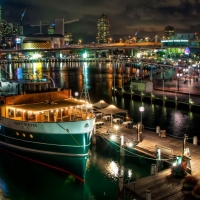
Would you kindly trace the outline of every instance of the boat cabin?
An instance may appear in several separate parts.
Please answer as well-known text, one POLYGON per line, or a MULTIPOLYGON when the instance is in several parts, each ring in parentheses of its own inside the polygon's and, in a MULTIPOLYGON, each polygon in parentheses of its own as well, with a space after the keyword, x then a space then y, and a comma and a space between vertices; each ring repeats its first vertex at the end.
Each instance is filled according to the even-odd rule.
POLYGON ((21 94, 6 96, 1 96, 1 116, 10 119, 22 121, 33 122, 50 122, 69 121, 73 121, 89 119, 95 117, 92 109, 92 105, 82 100, 75 99, 71 97, 71 90, 65 90, 49 91, 48 86, 44 87, 43 88, 44 84, 36 84, 40 86, 31 88, 30 88, 31 84, 26 84, 22 86, 24 87, 26 92, 21 94), (45 92, 36 92, 39 90, 44 90, 48 90, 45 92), (36 91, 33 93, 29 92, 31 91, 36 91))

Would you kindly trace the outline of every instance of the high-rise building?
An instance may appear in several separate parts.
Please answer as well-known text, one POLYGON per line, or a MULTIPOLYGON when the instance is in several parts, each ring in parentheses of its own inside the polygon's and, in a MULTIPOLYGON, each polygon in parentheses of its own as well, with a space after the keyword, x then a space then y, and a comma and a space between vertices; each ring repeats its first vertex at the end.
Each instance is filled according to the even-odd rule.
POLYGON ((55 19, 55 34, 60 34, 64 36, 64 18, 60 19, 55 19))
POLYGON ((55 26, 51 25, 50 25, 48 29, 48 34, 50 35, 55 33, 55 26))
POLYGON ((98 33, 97 31, 97 43, 107 43, 109 42, 110 32, 110 24, 107 16, 103 14, 102 14, 98 20, 97 29, 98 33))
POLYGON ((165 32, 164 30, 165 38, 166 39, 171 39, 174 34, 174 27, 170 26, 166 26, 168 27, 165 27, 165 32))

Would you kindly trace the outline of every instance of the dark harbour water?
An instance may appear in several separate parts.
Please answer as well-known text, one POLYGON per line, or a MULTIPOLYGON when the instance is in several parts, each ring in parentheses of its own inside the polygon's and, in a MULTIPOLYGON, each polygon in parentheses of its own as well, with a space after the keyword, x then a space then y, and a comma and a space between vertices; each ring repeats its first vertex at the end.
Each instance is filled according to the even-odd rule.
POLYGON ((73 177, 31 162, 20 158, 14 155, 8 153, 1 150, 0 155, 0 199, 6 198, 12 200, 62 200, 66 199, 79 200, 88 200, 92 199, 99 200, 103 199, 108 200, 113 199, 117 199, 118 191, 118 185, 117 181, 118 177, 118 173, 124 173, 125 178, 129 177, 133 180, 150 175, 150 169, 151 165, 154 161, 145 159, 141 157, 130 156, 125 160, 119 158, 119 148, 111 147, 105 142, 99 141, 97 145, 91 147, 91 156, 88 160, 87 165, 87 170, 85 183, 78 181, 73 177))
MULTIPOLYGON (((117 178, 119 174, 123 173, 126 180, 128 176, 133 180, 149 175, 151 165, 155 161, 145 159, 141 156, 137 157, 133 156, 126 157, 126 160, 120 160, 118 147, 112 146, 100 140, 96 146, 91 146, 91 156, 88 160, 87 165, 86 180, 84 184, 77 181, 71 176, 59 172, 32 162, 25 160, 5 152, 0 149, 0 199, 13 200, 62 200, 66 199, 75 200, 106 200, 117 199, 117 189, 118 187, 117 178)), ((173 109, 175 108, 164 107, 152 104, 144 103, 145 110, 143 114, 143 123, 145 127, 155 131, 155 127, 159 126, 163 129, 167 129, 167 133, 181 138, 185 133, 189 135, 189 139, 195 135, 198 136, 200 131, 199 114, 173 109)), ((141 102, 128 99, 112 97, 111 89, 113 82, 113 67, 111 63, 88 63, 86 70, 85 69, 87 86, 89 91, 91 102, 94 103, 102 99, 111 104, 114 104, 129 111, 129 115, 134 122, 138 122, 141 116, 139 110, 139 106, 141 106, 141 102)), ((36 75, 35 71, 40 71, 39 78, 46 78, 41 74, 48 74, 54 79, 57 87, 66 88, 71 88, 73 94, 78 91, 80 95, 83 85, 83 71, 82 69, 83 63, 37 63, 33 64, 30 63, 26 64, 19 64, 2 66, 6 70, 16 76, 20 75, 19 71, 28 72, 36 75)), ((121 73, 128 74, 128 68, 120 65, 116 65, 116 85, 123 85, 121 73)), ((3 76, 8 76, 8 74, 2 71, 3 76)))

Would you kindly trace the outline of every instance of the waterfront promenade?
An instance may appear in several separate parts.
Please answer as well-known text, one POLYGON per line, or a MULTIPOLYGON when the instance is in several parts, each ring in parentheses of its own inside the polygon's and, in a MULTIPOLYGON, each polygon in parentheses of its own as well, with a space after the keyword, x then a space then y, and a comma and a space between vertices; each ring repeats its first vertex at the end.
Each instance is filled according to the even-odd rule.
MULTIPOLYGON (((151 199, 154 200, 168 200, 166 199, 173 200, 182 199, 186 200, 186 199, 190 200, 195 199, 191 194, 184 194, 181 189, 182 187, 181 183, 181 179, 172 178, 171 173, 171 169, 167 169, 150 176, 135 181, 129 184, 130 185, 125 185, 130 195, 137 197, 137 199, 145 200, 146 190, 151 190, 151 199)), ((167 134, 167 137, 160 137, 156 132, 156 128, 151 130, 144 129, 142 136, 142 140, 134 147, 136 151, 141 152, 152 158, 156 158, 155 157, 156 150, 155 145, 159 145, 173 150, 173 156, 171 157, 181 156, 183 152, 183 138, 178 138, 172 137, 167 134)), ((191 156, 191 167, 192 175, 196 175, 199 180, 200 178, 200 169, 198 164, 200 161, 200 146, 192 144, 193 138, 188 138, 185 144, 185 148, 189 148, 191 156)), ((120 135, 124 135, 125 141, 125 145, 129 141, 133 141, 134 138, 136 138, 137 132, 136 130, 127 128, 122 125, 119 125, 118 134, 120 135)), ((102 137, 105 139, 109 139, 107 132, 108 127, 109 131, 114 134, 116 133, 115 129, 110 127, 110 122, 104 122, 104 124, 101 128, 97 129, 97 135, 102 137)), ((163 157, 163 159, 172 163, 172 159, 167 159, 163 157)), ((98 121, 102 121, 100 118, 98 121)))

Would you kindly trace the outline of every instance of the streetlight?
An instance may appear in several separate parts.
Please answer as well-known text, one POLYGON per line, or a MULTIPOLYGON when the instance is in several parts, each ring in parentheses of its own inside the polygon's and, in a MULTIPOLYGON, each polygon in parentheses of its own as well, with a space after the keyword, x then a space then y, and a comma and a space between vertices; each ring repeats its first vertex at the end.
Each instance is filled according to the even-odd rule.
POLYGON ((186 141, 188 138, 188 137, 185 133, 184 135, 183 142, 183 146, 182 155, 185 155, 185 145, 186 141))
POLYGON ((142 122, 142 113, 144 112, 144 108, 145 107, 141 106, 140 105, 139 110, 141 113, 141 133, 142 131, 142 125, 143 127, 142 122))
POLYGON ((79 39, 78 44, 81 44, 82 42, 82 40, 80 40, 79 39))
POLYGON ((179 80, 182 75, 181 73, 177 73, 178 86, 178 92, 179 90, 179 80))
MULTIPOLYGON (((117 132, 119 128, 119 126, 115 125, 114 128, 116 131, 116 135, 117 137, 117 132)), ((112 119, 111 118, 111 120, 112 120, 112 119)))

